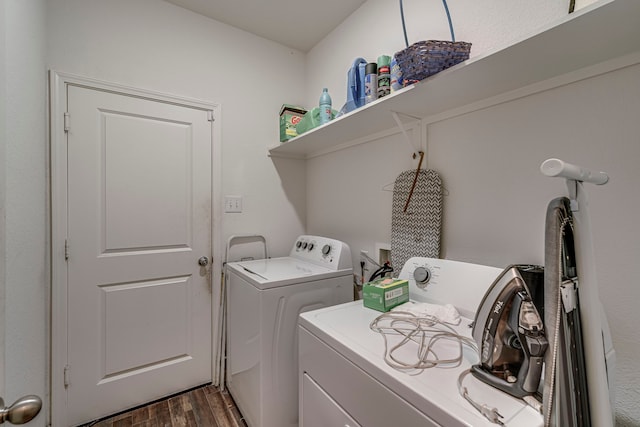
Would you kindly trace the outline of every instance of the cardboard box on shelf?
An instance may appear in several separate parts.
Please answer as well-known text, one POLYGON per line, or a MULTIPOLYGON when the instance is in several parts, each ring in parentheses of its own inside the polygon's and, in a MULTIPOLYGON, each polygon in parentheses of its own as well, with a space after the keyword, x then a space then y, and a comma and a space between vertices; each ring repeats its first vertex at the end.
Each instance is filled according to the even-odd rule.
POLYGON ((296 125, 307 112, 303 107, 287 104, 283 104, 280 110, 280 141, 284 142, 298 135, 296 129, 296 125))

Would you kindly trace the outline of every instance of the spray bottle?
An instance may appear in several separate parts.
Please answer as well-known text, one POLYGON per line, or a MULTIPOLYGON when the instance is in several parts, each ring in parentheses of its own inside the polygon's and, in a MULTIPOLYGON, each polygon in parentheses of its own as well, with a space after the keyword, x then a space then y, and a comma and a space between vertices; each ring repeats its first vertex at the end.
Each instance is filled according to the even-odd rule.
POLYGON ((367 63, 365 69, 365 105, 377 99, 377 63, 367 63))
POLYGON ((377 86, 378 84, 377 93, 377 97, 380 98, 385 96, 389 94, 391 90, 391 86, 390 65, 391 58, 386 55, 382 55, 378 57, 377 63, 378 73, 377 86))

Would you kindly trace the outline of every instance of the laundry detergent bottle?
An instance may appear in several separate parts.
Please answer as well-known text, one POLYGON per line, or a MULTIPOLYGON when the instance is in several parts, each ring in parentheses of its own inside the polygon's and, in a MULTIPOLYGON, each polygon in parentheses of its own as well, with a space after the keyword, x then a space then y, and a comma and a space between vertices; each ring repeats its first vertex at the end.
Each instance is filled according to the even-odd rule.
POLYGON ((325 124, 332 120, 332 101, 327 88, 323 88, 323 91, 319 100, 319 112, 320 124, 325 124))

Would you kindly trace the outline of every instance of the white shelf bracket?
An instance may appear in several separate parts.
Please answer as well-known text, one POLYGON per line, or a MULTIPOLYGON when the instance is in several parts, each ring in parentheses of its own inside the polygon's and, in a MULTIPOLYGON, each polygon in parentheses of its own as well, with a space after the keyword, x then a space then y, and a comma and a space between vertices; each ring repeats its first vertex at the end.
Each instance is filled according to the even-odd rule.
POLYGON ((571 212, 575 212, 579 211, 579 204, 577 199, 578 187, 578 181, 573 179, 566 179, 566 183, 569 195, 570 203, 571 212))
POLYGON ((406 141, 411 149, 414 160, 417 155, 421 150, 415 146, 413 142, 406 131, 404 123, 400 119, 399 115, 401 114, 406 117, 419 121, 421 118, 411 116, 403 113, 399 113, 394 111, 390 111, 392 116, 402 133, 406 141))

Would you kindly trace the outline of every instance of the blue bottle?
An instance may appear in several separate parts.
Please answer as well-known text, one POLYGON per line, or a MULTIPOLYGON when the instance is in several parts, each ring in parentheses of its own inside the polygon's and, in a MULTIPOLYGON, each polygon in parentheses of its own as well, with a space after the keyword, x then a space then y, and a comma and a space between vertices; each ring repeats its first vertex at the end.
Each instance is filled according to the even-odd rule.
POLYGON ((390 74, 391 72, 391 93, 401 89, 403 87, 402 74, 399 64, 397 62, 395 55, 391 58, 390 74))
POLYGON ((319 108, 320 124, 325 124, 332 120, 332 101, 327 88, 323 88, 323 91, 319 100, 319 108))

